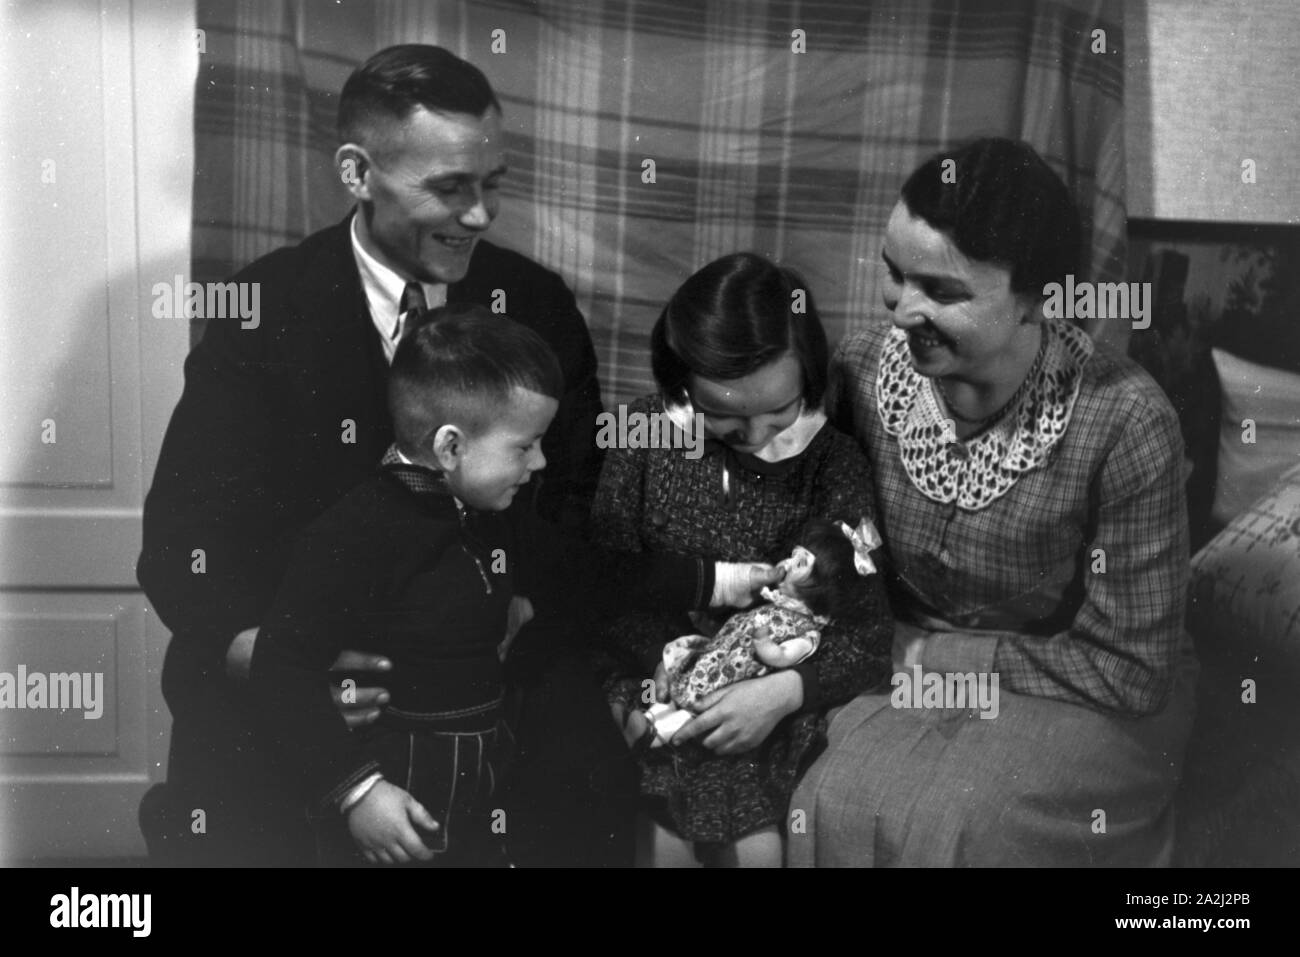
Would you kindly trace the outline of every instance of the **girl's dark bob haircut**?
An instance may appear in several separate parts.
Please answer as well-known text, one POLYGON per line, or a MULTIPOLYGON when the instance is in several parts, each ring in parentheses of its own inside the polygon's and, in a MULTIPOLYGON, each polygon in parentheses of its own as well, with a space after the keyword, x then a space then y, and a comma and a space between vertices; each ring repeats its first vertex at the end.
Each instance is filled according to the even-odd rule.
POLYGON ((714 381, 728 381, 746 376, 791 351, 797 358, 803 374, 803 397, 806 408, 820 407, 826 386, 829 355, 826 336, 810 291, 797 273, 753 253, 733 253, 708 264, 686 280, 666 304, 651 333, 651 362, 653 375, 665 400, 676 403, 686 400, 690 374, 714 381))

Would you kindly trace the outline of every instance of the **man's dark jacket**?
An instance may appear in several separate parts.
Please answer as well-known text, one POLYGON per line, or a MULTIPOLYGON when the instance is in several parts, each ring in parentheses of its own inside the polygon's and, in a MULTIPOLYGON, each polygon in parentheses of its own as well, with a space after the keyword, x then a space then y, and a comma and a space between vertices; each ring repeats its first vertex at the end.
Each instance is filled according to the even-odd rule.
MULTIPOLYGON (((255 261, 232 279, 261 285, 258 327, 245 329, 237 319, 214 319, 186 361, 184 391, 168 428, 144 514, 144 544, 138 568, 140 582, 157 613, 179 641, 199 643, 212 664, 218 663, 235 634, 260 623, 280 582, 294 537, 314 517, 371 474, 393 437, 386 401, 387 364, 370 316, 351 246, 350 219, 255 261)), ((471 302, 491 307, 496 289, 504 291, 505 315, 535 330, 557 354, 566 382, 566 394, 542 443, 547 465, 535 494, 538 514, 568 527, 581 526, 594 491, 600 464, 594 439, 600 404, 593 344, 573 296, 559 277, 523 256, 479 240, 465 280, 448 286, 448 303, 471 302)))
MULTIPOLYGON (((213 319, 185 363, 185 388, 168 427, 144 511, 143 548, 136 573, 152 606, 172 633, 163 670, 163 691, 173 717, 168 799, 152 791, 140 812, 153 851, 160 835, 170 833, 184 861, 246 863, 248 847, 269 849, 259 863, 293 863, 303 848, 279 856, 272 848, 296 821, 287 805, 279 818, 271 811, 286 789, 278 768, 260 752, 246 690, 225 677, 224 653, 237 632, 260 625, 283 577, 294 539, 304 526, 372 473, 393 438, 386 400, 387 365, 351 248, 351 218, 261 258, 234 276, 233 282, 261 284, 256 328, 243 328, 239 319, 213 319), (198 807, 207 813, 207 840, 197 840, 191 818, 198 807), (239 829, 260 816, 262 833, 250 836, 239 829)), ((505 306, 505 315, 535 330, 557 353, 567 390, 542 444, 548 467, 526 490, 541 516, 572 528, 583 525, 601 467, 594 439, 600 402, 593 345, 573 296, 559 276, 516 253, 479 239, 466 278, 449 286, 447 301, 505 306)))

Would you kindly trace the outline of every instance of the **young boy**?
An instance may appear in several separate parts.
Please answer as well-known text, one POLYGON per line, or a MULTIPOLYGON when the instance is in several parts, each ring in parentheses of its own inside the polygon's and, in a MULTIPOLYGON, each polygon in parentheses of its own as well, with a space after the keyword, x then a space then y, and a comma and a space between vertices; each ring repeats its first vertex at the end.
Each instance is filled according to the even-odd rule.
POLYGON ((503 689, 498 647, 506 633, 508 611, 522 564, 519 515, 505 513, 519 489, 546 463, 539 444, 558 406, 564 383, 557 360, 543 341, 527 328, 473 306, 438 310, 400 343, 390 371, 389 400, 396 440, 373 477, 352 491, 305 530, 258 640, 251 669, 252 689, 271 734, 303 775, 315 814, 323 863, 346 863, 359 852, 368 863, 386 863, 495 864, 503 861, 492 801, 508 734, 502 723, 503 689), (394 669, 385 679, 391 701, 378 725, 350 732, 332 702, 326 670, 343 647, 357 647, 389 657, 394 669))

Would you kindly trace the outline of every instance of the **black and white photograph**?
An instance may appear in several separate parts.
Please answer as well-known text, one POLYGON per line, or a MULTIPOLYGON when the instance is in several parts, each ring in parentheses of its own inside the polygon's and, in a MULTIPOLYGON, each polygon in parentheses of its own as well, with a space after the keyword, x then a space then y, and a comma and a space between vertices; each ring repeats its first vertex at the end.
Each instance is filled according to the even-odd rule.
POLYGON ((1247 874, 1300 865, 1300 23, 1291 0, 2 0, 0 137, 9 173, 0 261, 0 866, 60 876, 33 925, 150 937, 150 894, 114 894, 113 873, 160 885, 224 869, 1004 869, 1095 875, 1087 920, 1114 935, 1151 928, 1230 933, 1253 927, 1247 874))

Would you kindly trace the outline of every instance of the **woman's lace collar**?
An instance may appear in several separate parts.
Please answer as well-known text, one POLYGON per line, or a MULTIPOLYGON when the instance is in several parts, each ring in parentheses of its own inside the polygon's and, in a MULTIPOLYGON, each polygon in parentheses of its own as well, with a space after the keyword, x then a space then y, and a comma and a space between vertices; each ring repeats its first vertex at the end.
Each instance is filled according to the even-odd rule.
POLYGON ((965 511, 979 511, 1006 493, 1023 473, 1046 464, 1051 450, 1066 432, 1082 379, 1083 367, 1095 349, 1091 340, 1081 329, 1052 319, 1043 323, 1045 346, 1041 364, 1014 406, 1008 408, 1000 420, 982 433, 964 442, 958 440, 954 424, 941 407, 930 380, 915 371, 909 358, 905 332, 893 328, 882 349, 876 383, 878 412, 885 431, 898 439, 902 464, 912 483, 922 494, 939 503, 954 503, 965 511))

